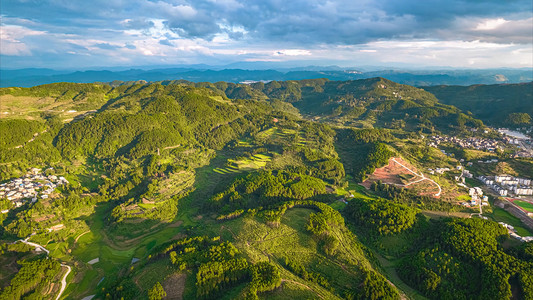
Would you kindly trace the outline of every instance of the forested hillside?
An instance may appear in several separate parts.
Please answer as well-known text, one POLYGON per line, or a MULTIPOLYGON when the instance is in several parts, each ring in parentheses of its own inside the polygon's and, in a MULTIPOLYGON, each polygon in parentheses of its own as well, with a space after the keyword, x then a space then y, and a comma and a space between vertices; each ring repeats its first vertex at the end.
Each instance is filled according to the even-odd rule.
POLYGON ((238 84, 222 82, 212 83, 191 83, 183 81, 161 81, 162 84, 186 83, 194 86, 207 88, 224 95, 231 99, 262 99, 279 100, 293 104, 302 113, 324 121, 361 128, 376 126, 385 128, 404 129, 411 131, 423 130, 429 133, 442 130, 448 131, 457 129, 465 126, 476 127, 482 126, 482 122, 452 106, 440 104, 435 96, 421 89, 406 85, 399 84, 386 79, 378 77, 374 78, 349 81, 332 81, 325 79, 314 79, 295 81, 273 81, 266 83, 260 82, 249 84, 238 84))
POLYGON ((484 123, 454 106, 442 105, 430 92, 378 78, 343 82, 323 79, 249 84, 218 83, 195 83, 180 81, 91 84, 58 83, 30 88, 0 88, 1 113, 0 126, 0 210, 0 262, 8 266, 0 271, 0 298, 56 299, 63 275, 68 285, 61 297, 79 299, 90 296, 100 299, 412 299, 424 298, 495 299, 529 299, 533 293, 530 246, 517 245, 504 228, 492 220, 457 218, 478 212, 459 204, 469 191, 457 188, 452 175, 393 175, 397 183, 418 176, 450 191, 445 198, 424 193, 401 184, 374 182, 366 189, 360 184, 395 158, 402 157, 423 172, 431 167, 456 167, 459 159, 427 146, 424 134, 469 135, 484 123), (38 197, 11 202, 6 187, 22 191, 38 190, 38 197))
POLYGON ((442 103, 455 106, 464 111, 471 111, 475 117, 494 125, 513 126, 529 125, 533 116, 533 82, 528 83, 514 84, 479 85, 465 86, 441 86, 423 87, 423 89, 435 95, 442 103), (520 113, 530 115, 520 117, 512 115, 520 113))

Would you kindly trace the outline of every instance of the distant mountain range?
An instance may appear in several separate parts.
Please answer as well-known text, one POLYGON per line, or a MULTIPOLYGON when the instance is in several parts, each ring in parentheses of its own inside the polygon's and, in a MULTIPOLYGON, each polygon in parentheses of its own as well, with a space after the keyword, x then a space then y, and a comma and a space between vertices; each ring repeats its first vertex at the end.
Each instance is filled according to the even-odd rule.
POLYGON ((222 81, 236 83, 250 81, 280 81, 325 78, 339 81, 381 77, 403 84, 418 86, 449 85, 493 84, 502 83, 519 83, 533 81, 533 69, 498 69, 476 70, 410 70, 406 71, 398 70, 362 71, 355 68, 343 68, 336 66, 312 66, 284 69, 259 69, 253 70, 243 69, 244 65, 234 66, 239 68, 227 68, 223 69, 204 65, 192 65, 172 68, 115 70, 88 70, 84 71, 37 69, 0 70, 0 87, 29 87, 44 84, 59 82, 89 83, 94 82, 131 81, 143 80, 148 81, 177 80, 182 79, 193 82, 213 82, 222 81))

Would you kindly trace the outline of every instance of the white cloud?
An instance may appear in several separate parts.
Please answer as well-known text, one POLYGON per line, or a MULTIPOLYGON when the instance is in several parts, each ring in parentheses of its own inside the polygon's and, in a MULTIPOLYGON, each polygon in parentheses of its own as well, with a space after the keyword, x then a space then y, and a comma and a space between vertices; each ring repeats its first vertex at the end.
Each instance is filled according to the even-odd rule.
POLYGON ((0 48, 0 52, 2 55, 17 56, 24 56, 31 55, 30 48, 21 40, 28 36, 41 35, 46 34, 46 32, 33 30, 25 27, 14 25, 2 25, 0 28, 0 35, 1 39, 0 48))
POLYGON ((308 56, 312 55, 311 51, 307 50, 299 49, 286 49, 284 50, 278 50, 273 53, 274 56, 308 56))
POLYGON ((492 30, 497 28, 504 24, 510 22, 502 18, 498 18, 496 19, 489 19, 477 24, 477 25, 475 28, 475 30, 492 30))
POLYGON ((371 42, 361 46, 343 47, 329 53, 330 56, 335 56, 342 60, 351 61, 367 64, 407 64, 415 66, 438 66, 488 68, 507 66, 518 67, 533 67, 533 50, 530 45, 522 45, 504 44, 476 41, 429 41, 425 40, 397 41, 387 41, 371 42), (366 48, 377 50, 373 52, 366 51, 366 48))
POLYGON ((513 67, 532 66, 533 21, 527 1, 520 0, 512 7, 499 3, 476 4, 474 9, 466 11, 459 5, 466 1, 453 2, 409 0, 405 2, 366 0, 356 1, 342 0, 296 0, 292 1, 270 0, 150 0, 95 0, 82 3, 74 1, 35 1, 32 6, 18 5, 16 1, 7 1, 3 7, 3 22, 10 25, 1 26, 2 41, 0 50, 2 55, 28 56, 27 64, 58 66, 66 54, 82 56, 91 55, 93 59, 89 64, 112 65, 123 62, 131 62, 138 65, 163 62, 178 63, 230 63, 236 61, 313 61, 344 65, 371 64, 382 65, 400 63, 416 66, 436 66, 513 67), (85 8, 94 6, 94 12, 85 8))

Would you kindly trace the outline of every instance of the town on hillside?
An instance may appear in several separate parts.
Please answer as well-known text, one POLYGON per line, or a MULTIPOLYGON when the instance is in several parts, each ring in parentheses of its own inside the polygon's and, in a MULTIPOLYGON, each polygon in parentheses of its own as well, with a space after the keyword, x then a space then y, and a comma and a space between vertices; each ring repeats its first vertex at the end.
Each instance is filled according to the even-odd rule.
MULTIPOLYGON (((529 136, 517 131, 514 131, 504 128, 493 129, 489 128, 482 131, 485 135, 495 131, 500 136, 497 138, 492 138, 478 137, 478 136, 462 138, 454 136, 446 136, 434 135, 429 137, 428 146, 437 148, 441 145, 446 144, 450 144, 462 148, 480 150, 494 153, 510 147, 514 149, 512 157, 533 157, 533 139, 529 136)), ((525 132, 530 133, 530 130, 525 130, 525 132)))
MULTIPOLYGON (((19 207, 23 205, 28 201, 35 202, 39 199, 47 199, 50 195, 60 185, 67 185, 69 181, 62 176, 50 175, 46 175, 46 173, 50 173, 54 169, 50 168, 44 171, 43 173, 41 169, 33 168, 22 177, 13 179, 8 182, 0 184, 0 197, 6 198, 12 202, 15 207, 19 207)), ((1 213, 7 213, 9 210, 2 210, 1 213)))

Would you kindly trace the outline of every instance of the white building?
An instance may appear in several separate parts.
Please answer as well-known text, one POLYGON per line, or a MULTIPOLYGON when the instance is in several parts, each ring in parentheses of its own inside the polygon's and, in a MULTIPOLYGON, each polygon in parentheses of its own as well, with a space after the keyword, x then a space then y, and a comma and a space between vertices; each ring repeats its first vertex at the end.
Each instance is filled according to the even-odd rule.
POLYGON ((513 192, 517 195, 533 195, 533 189, 532 187, 522 186, 514 186, 512 189, 513 192))
POLYGON ((496 175, 495 177, 495 181, 499 183, 500 183, 507 180, 511 180, 512 178, 512 176, 504 174, 502 175, 496 175))

